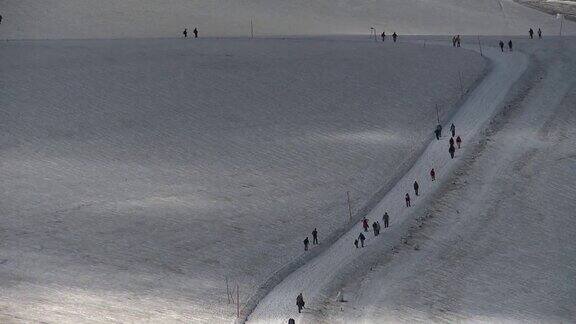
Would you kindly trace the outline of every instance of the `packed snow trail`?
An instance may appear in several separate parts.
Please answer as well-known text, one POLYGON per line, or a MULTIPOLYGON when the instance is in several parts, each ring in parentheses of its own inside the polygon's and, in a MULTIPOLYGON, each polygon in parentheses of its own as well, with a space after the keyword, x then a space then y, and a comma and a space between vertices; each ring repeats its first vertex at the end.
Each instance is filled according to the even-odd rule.
POLYGON ((520 41, 523 50, 531 55, 529 70, 514 87, 502 112, 492 122, 476 149, 465 157, 456 175, 430 207, 433 216, 424 226, 413 233, 409 246, 419 245, 420 251, 405 248, 358 282, 346 285, 345 290, 350 292, 349 303, 329 305, 326 323, 350 323, 479 322, 557 323, 572 322, 576 317, 576 244, 573 238, 576 228, 574 217, 576 190, 575 156, 576 120, 576 43, 556 39, 540 42, 520 41))
MULTIPOLYGON (((392 248, 413 222, 416 216, 422 216, 422 208, 435 189, 441 185, 455 166, 448 153, 449 126, 453 122, 456 126, 456 135, 463 137, 463 150, 466 150, 467 143, 476 139, 477 135, 502 104, 509 90, 527 68, 528 59, 524 54, 517 52, 500 53, 500 49, 485 48, 484 55, 493 61, 493 69, 483 81, 472 93, 452 119, 445 124, 442 139, 431 143, 412 167, 367 216, 370 221, 382 221, 382 215, 387 211, 390 216, 390 228, 383 230, 378 238, 368 234, 367 247, 362 249, 356 249, 353 244, 354 239, 363 231, 360 222, 321 255, 290 275, 267 295, 258 305, 249 318, 249 323, 285 323, 289 317, 298 318, 294 299, 301 291, 307 304, 303 317, 313 316, 319 303, 327 297, 343 278, 353 275, 354 269, 360 266, 369 267, 368 259, 392 248), (415 179, 420 183, 420 196, 416 197, 413 193, 412 185, 415 179), (406 208, 404 198, 405 193, 410 193, 412 200, 412 208, 406 208), (431 182, 429 174, 430 169, 435 168, 437 181, 431 182)), ((461 150, 457 150, 455 160, 461 155, 461 150)))

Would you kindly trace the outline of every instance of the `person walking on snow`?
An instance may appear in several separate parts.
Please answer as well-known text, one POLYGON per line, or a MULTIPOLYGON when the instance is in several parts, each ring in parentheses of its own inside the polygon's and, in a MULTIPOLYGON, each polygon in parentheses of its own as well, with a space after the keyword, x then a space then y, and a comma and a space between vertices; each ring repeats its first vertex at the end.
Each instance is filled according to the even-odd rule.
POLYGON ((358 239, 355 239, 354 244, 356 248, 359 248, 359 244, 358 239))
POLYGON ((360 233, 359 237, 358 237, 360 241, 361 245, 361 247, 364 247, 364 242, 366 238, 365 237, 363 234, 364 233, 360 233))
POLYGON ((455 150, 455 148, 452 144, 449 149, 449 152, 452 159, 454 158, 455 150))
POLYGON ((405 199, 406 203, 406 207, 411 207, 410 198, 409 194, 407 193, 406 192, 405 199))
POLYGON ((313 245, 317 245, 318 243, 318 232, 316 228, 312 231, 313 241, 313 245))
POLYGON ((461 147, 462 140, 459 135, 456 139, 456 141, 458 149, 462 148, 461 147))
POLYGON ((431 180, 431 181, 435 181, 435 171, 433 167, 430 172, 431 180))
POLYGON ((440 135, 441 133, 439 129, 437 127, 434 132, 437 139, 438 140, 440 140, 440 135))
POLYGON ((451 133, 452 133, 452 137, 456 136, 455 135, 455 125, 452 123, 450 127, 451 133))
POLYGON ((499 43, 502 53, 503 51, 504 53, 504 45, 505 45, 503 41, 501 39, 499 43))
POLYGON ((198 31, 196 27, 193 31, 193 32, 195 36, 195 38, 198 38, 198 31))
POLYGON ((529 32, 530 39, 533 39, 534 33, 533 29, 531 28, 530 27, 529 32))
POLYGON ((307 237, 306 237, 303 242, 304 244, 304 250, 307 251, 308 251, 309 242, 309 238, 307 237))
POLYGON ((449 141, 450 146, 454 146, 454 139, 452 136, 449 141))
POLYGON ((301 313, 302 309, 304 308, 305 304, 302 293, 301 293, 297 296, 296 300, 296 304, 298 308, 298 312, 301 313))
POLYGON ((369 231, 368 230, 369 224, 368 226, 368 221, 365 217, 362 222, 363 223, 362 227, 363 226, 365 232, 369 231))
POLYGON ((182 32, 185 38, 189 37, 188 36, 188 32, 186 27, 183 32, 182 32))
POLYGON ((389 216, 387 212, 385 212, 384 216, 383 214, 384 228, 388 228, 389 226, 389 216))
POLYGON ((381 35, 382 41, 384 42, 385 41, 385 37, 386 37, 384 30, 381 35))
POLYGON ((510 39, 508 43, 509 51, 513 51, 513 44, 511 40, 510 39))
POLYGON ((538 30, 538 35, 539 39, 542 39, 542 32, 540 28, 538 30))
POLYGON ((414 191, 415 191, 415 195, 418 196, 419 194, 419 185, 416 180, 413 185, 414 191))
POLYGON ((460 35, 457 35, 456 38, 456 44, 457 42, 456 46, 458 47, 461 47, 461 40, 460 35))
POLYGON ((398 37, 398 35, 394 32, 392 36, 393 37, 393 41, 396 42, 398 37))
POLYGON ((454 47, 456 47, 456 36, 453 36, 452 40, 453 46, 454 47))
POLYGON ((378 229, 377 224, 375 221, 372 225, 374 236, 378 236, 378 229))

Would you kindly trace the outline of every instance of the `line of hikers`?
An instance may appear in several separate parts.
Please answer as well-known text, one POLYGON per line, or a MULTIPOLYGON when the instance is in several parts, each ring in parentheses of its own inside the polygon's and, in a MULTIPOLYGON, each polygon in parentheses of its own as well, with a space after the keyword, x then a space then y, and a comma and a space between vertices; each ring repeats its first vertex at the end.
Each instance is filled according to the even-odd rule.
POLYGON ((456 35, 455 37, 454 35, 452 39, 453 47, 461 47, 461 39, 460 35, 456 35))
MULTIPOLYGON (((513 51, 513 44, 511 39, 510 41, 509 39, 508 44, 509 51, 513 51)), ((505 44, 502 40, 500 40, 499 45, 501 49, 502 52, 504 52, 504 48, 505 44)))
MULTIPOLYGON (((534 31, 531 27, 529 30, 529 35, 530 39, 533 39, 534 37, 534 31)), ((541 39, 542 39, 542 31, 539 27, 537 32, 538 34, 538 38, 541 39)))
MULTIPOLYGON (((186 27, 182 33, 185 39, 186 38, 188 37, 188 30, 186 27)), ((198 38, 198 29, 196 28, 194 28, 193 33, 195 38, 198 38)))
MULTIPOLYGON (((361 232, 358 237, 358 238, 354 240, 354 244, 356 248, 363 247, 365 246, 364 243, 366 239, 366 236, 361 232)), ((381 230, 381 226, 379 222, 380 221, 376 221, 372 223, 372 227, 373 233, 375 237, 379 235, 381 230)), ((368 232, 370 227, 369 225, 369 221, 365 216, 362 221, 362 226, 364 230, 364 232, 368 232)), ((387 212, 385 212, 382 218, 383 220, 384 228, 388 228, 389 226, 389 216, 387 212)))
MULTIPOLYGON (((319 244, 318 237, 318 233, 317 228, 314 228, 314 229, 311 234, 312 234, 313 240, 312 244, 314 245, 318 245, 319 244)), ((308 251, 309 250, 309 246, 310 240, 309 242, 309 237, 306 237, 303 242, 304 244, 304 251, 308 251)))
MULTIPOLYGON (((392 35, 393 42, 396 42, 398 37, 398 36, 395 31, 392 35)), ((381 38, 383 42, 385 41, 386 37, 385 31, 383 31, 381 35, 381 38)))

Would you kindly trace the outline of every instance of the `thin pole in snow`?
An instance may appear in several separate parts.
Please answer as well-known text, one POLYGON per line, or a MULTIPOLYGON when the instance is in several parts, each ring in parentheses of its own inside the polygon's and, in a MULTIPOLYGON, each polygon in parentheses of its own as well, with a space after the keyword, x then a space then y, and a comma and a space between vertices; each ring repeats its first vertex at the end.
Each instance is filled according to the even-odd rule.
POLYGON ((560 27, 559 36, 562 36, 563 18, 563 15, 561 15, 560 18, 560 27))
POLYGON ((459 71, 459 80, 461 91, 461 98, 463 97, 464 93, 463 88, 462 77, 462 73, 463 72, 459 71))
POLYGON ((230 304, 230 293, 229 288, 228 277, 226 277, 226 284, 227 296, 228 304, 230 304))
POLYGON ((439 109, 437 103, 436 106, 437 120, 438 124, 440 124, 439 113, 439 109))
POLYGON ((352 217, 352 212, 351 207, 350 196, 349 191, 346 192, 347 196, 347 200, 349 212, 349 218, 351 221, 352 217))
POLYGON ((480 40, 480 36, 478 34, 478 40, 479 48, 481 56, 483 56, 483 54, 480 40))
POLYGON ((237 303, 237 318, 240 318, 240 311, 239 294, 239 286, 237 283, 236 287, 237 297, 236 295, 237 303))
POLYGON ((254 38, 254 32, 253 25, 253 21, 251 18, 250 22, 251 32, 251 38, 254 38))

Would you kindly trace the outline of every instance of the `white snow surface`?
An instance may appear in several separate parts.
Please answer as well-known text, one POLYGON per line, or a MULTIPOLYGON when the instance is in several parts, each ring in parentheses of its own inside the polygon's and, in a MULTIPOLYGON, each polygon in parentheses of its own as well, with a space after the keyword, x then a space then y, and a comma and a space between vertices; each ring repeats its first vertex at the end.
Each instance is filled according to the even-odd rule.
MULTIPOLYGON (((313 318, 318 315, 318 305, 332 294, 342 281, 346 282, 355 276, 355 272, 363 273, 361 268, 373 266, 369 260, 391 249, 412 224, 416 215, 422 211, 421 207, 428 203, 435 189, 442 185, 443 181, 439 180, 435 182, 430 181, 429 171, 434 168, 439 179, 448 177, 455 168, 456 162, 448 155, 448 130, 451 123, 456 124, 456 134, 464 139, 464 149, 459 149, 456 154, 456 161, 466 149, 468 141, 477 138, 482 129, 501 106, 509 90, 525 71, 528 61, 525 55, 517 51, 502 53, 497 48, 484 48, 484 54, 495 63, 492 71, 473 92, 452 118, 444 126, 444 138, 439 141, 433 140, 412 167, 367 216, 371 223, 378 220, 382 223, 382 215, 387 211, 391 218, 390 229, 384 230, 381 236, 373 237, 368 233, 367 247, 359 249, 354 248, 353 242, 363 230, 360 222, 326 251, 293 273, 271 291, 258 305, 250 317, 249 323, 285 323, 289 317, 295 317, 295 297, 300 291, 309 302, 309 308, 300 320, 306 320, 307 316, 313 318), (412 186, 416 179, 420 184, 420 195, 415 197, 412 186), (412 196, 412 207, 406 208, 404 198, 406 192, 412 196)), ((362 300, 358 305, 365 305, 370 301, 362 300)), ((380 286, 375 285, 373 290, 380 291, 380 286)))
MULTIPOLYGON (((526 35, 529 27, 540 27, 548 34, 557 34, 560 22, 551 15, 546 15, 510 0, 376 0, 372 1, 360 0, 265 0, 164 0, 0 0, 0 13, 5 18, 0 26, 0 39, 122 38, 143 37, 180 37, 182 29, 198 27, 201 36, 250 36, 250 20, 253 20, 255 36, 278 35, 297 35, 368 34, 371 27, 391 33, 427 35, 526 35)), ((576 33, 575 28, 565 28, 564 33, 576 33)))
MULTIPOLYGON (((453 114, 462 94, 457 74, 462 71, 464 90, 469 89, 485 69, 485 61, 475 52, 448 47, 405 43, 374 43, 364 38, 336 39, 205 40, 192 43, 179 40, 15 41, 0 43, 0 131, 2 196, 0 203, 0 321, 5 322, 228 322, 234 317, 235 308, 227 302, 225 280, 239 284, 242 306, 277 271, 306 260, 302 255, 302 239, 317 226, 322 244, 327 236, 349 226, 345 191, 351 191, 354 215, 373 198, 377 201, 418 156, 431 139, 438 104, 443 120, 453 114)), ((326 243, 308 254, 310 258, 326 247, 326 243)))

